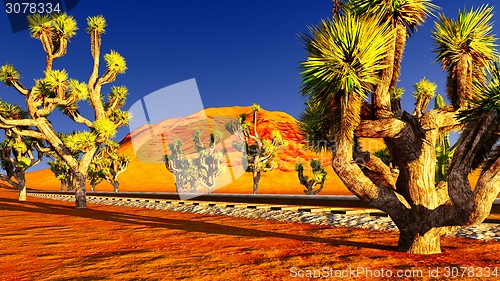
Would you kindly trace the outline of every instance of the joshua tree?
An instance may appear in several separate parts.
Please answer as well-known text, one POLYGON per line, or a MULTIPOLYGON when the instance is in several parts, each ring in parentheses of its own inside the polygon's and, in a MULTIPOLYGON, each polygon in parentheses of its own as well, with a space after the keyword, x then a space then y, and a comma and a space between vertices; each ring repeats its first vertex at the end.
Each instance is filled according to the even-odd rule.
POLYGON ((89 167, 87 176, 87 180, 89 181, 91 188, 91 192, 95 192, 95 188, 96 186, 104 181, 102 165, 99 161, 94 158, 89 167))
POLYGON ((221 173, 225 171, 225 165, 224 151, 216 148, 222 138, 222 133, 218 131, 210 134, 210 138, 208 143, 208 147, 203 143, 201 130, 196 130, 193 135, 193 141, 199 157, 193 160, 193 164, 197 170, 197 184, 204 187, 208 190, 208 193, 212 193, 215 186, 216 186, 217 180, 221 173))
POLYGON ((449 18, 442 14, 438 16, 440 22, 435 25, 434 38, 436 42, 436 47, 437 59, 448 73, 447 88, 448 96, 456 109, 469 107, 471 100, 475 100, 479 98, 476 91, 473 88, 474 83, 483 83, 486 75, 486 67, 490 64, 491 60, 497 53, 495 49, 495 39, 492 33, 493 26, 491 23, 493 9, 487 5, 475 10, 461 12, 457 20, 449 18))
POLYGON ((307 195, 315 195, 322 191, 325 182, 327 177, 327 173, 321 164, 319 160, 315 159, 311 159, 310 165, 312 169, 313 175, 310 180, 308 176, 304 175, 304 168, 302 163, 298 163, 295 168, 298 173, 298 177, 301 184, 305 186, 304 193, 307 195), (317 186, 320 186, 316 189, 313 189, 317 186))
POLYGON ((31 139, 26 137, 14 136, 16 137, 6 136, 4 140, 0 145, 1 151, 1 163, 2 169, 6 171, 6 175, 0 174, 0 179, 6 181, 19 191, 19 201, 26 201, 26 183, 25 174, 26 170, 40 163, 43 157, 43 150, 37 140, 31 139))
POLYGON ((173 143, 169 144, 171 155, 164 155, 164 160, 167 170, 173 174, 175 178, 176 192, 178 193, 183 192, 187 192, 196 191, 194 180, 195 176, 191 175, 195 173, 195 171, 193 171, 193 167, 189 159, 185 156, 182 148, 183 144, 182 140, 176 139, 173 143))
POLYGON ((401 99, 405 91, 403 88, 396 88, 392 90, 391 90, 390 94, 391 102, 391 107, 392 111, 397 117, 401 117, 402 113, 403 113, 401 105, 401 99))
POLYGON ((0 127, 12 130, 15 134, 47 141, 56 154, 68 165, 74 178, 76 187, 76 208, 86 208, 86 177, 89 166, 100 144, 104 143, 115 135, 117 128, 128 123, 129 113, 120 109, 124 105, 128 90, 124 87, 112 87, 107 99, 101 93, 102 86, 115 81, 118 74, 125 72, 126 66, 125 59, 116 52, 112 51, 104 56, 104 60, 107 66, 103 75, 99 76, 99 70, 101 63, 101 35, 105 32, 106 20, 101 16, 87 18, 88 26, 86 30, 90 36, 93 64, 91 68, 91 74, 87 84, 70 78, 65 70, 53 70, 53 61, 65 55, 69 40, 76 34, 77 26, 76 22, 72 17, 65 14, 50 16, 33 15, 28 18, 32 37, 40 40, 46 55, 46 64, 43 78, 36 80, 34 86, 30 89, 25 87, 20 80, 21 74, 11 65, 5 65, 0 68, 0 81, 12 87, 25 97, 29 117, 24 119, 16 119, 0 118, 0 127), (61 136, 56 133, 49 120, 50 114, 58 107, 74 122, 87 126, 89 130, 61 136), (94 112, 93 118, 84 117, 78 110, 78 102, 83 100, 88 101, 94 112))
POLYGON ((428 106, 431 99, 434 98, 437 87, 436 83, 431 82, 424 78, 419 82, 414 85, 415 91, 413 95, 416 99, 415 110, 413 114, 420 118, 421 118, 423 112, 428 106))
POLYGON ((179 139, 175 140, 169 147, 171 151, 171 156, 165 155, 165 163, 168 170, 174 174, 176 182, 176 192, 195 192, 204 188, 208 189, 208 193, 212 193, 217 183, 217 179, 225 169, 225 164, 224 151, 216 148, 218 143, 219 145, 223 133, 216 131, 210 134, 210 138, 208 143, 208 147, 203 143, 201 130, 196 130, 193 135, 192 139, 198 154, 198 158, 190 159, 185 156, 182 148, 183 142, 179 139))
POLYGON ((49 155, 53 160, 46 162, 50 165, 50 170, 54 173, 55 177, 60 181, 60 190, 63 191, 66 186, 67 191, 74 191, 75 181, 74 174, 66 163, 58 156, 53 153, 49 153, 49 155))
POLYGON ((229 132, 242 140, 245 147, 240 146, 238 142, 233 143, 234 148, 240 151, 246 150, 247 154, 247 159, 243 159, 248 163, 247 171, 252 173, 253 179, 253 194, 258 194, 258 186, 262 172, 270 171, 278 167, 274 159, 278 151, 287 145, 278 130, 271 131, 271 140, 262 139, 259 135, 257 129, 258 113, 260 109, 259 105, 255 104, 252 106, 253 118, 252 124, 246 121, 247 115, 243 114, 236 120, 233 121, 226 124, 226 128, 229 132))
POLYGON ((120 184, 118 180, 119 175, 127 169, 130 161, 130 157, 121 155, 118 152, 119 144, 113 141, 108 141, 100 150, 96 155, 90 165, 89 168, 88 178, 93 192, 95 191, 95 186, 103 181, 103 180, 109 182, 113 187, 115 192, 119 192, 119 186, 120 184))
POLYGON ((418 26, 424 23, 426 16, 433 10, 439 8, 429 0, 351 0, 342 5, 345 11, 354 12, 360 15, 369 14, 375 15, 381 20, 390 25, 391 33, 388 37, 388 43, 385 49, 386 51, 383 57, 386 67, 380 70, 381 74, 379 78, 385 82, 376 84, 373 90, 375 94, 372 97, 372 101, 373 110, 377 118, 385 118, 394 116, 391 109, 391 101, 389 93, 396 88, 400 72, 400 66, 403 56, 404 49, 409 35, 417 30, 418 26))
MULTIPOLYGON (((39 141, 30 137, 25 137, 18 135, 10 129, 4 129, 5 133, 4 139, 0 144, 1 153, 0 157, 2 169, 5 170, 6 174, 0 174, 0 179, 6 181, 19 191, 19 201, 26 201, 26 186, 25 171, 29 168, 41 162, 45 149, 39 141)), ((26 112, 22 110, 19 106, 13 105, 0 101, 0 114, 3 118, 18 119, 22 119, 26 117, 26 112)))
POLYGON ((399 78, 398 38, 406 39, 407 34, 421 24, 434 5, 424 0, 384 1, 353 0, 344 5, 344 14, 310 29, 312 35, 304 36, 308 57, 302 64, 303 95, 309 98, 309 106, 303 114, 303 129, 313 137, 325 140, 333 155, 332 166, 347 188, 365 202, 388 213, 400 231, 399 250, 414 253, 428 254, 440 252, 440 236, 457 227, 481 222, 488 215, 493 202, 500 189, 500 149, 497 142, 500 135, 500 111, 498 99, 500 88, 498 69, 487 67, 496 56, 493 46, 495 39, 491 34, 491 8, 485 7, 460 13, 456 21, 441 15, 434 32, 438 60, 449 73, 448 88, 454 107, 425 111, 426 100, 418 101, 414 116, 404 111, 400 118, 392 111, 390 94, 392 86, 399 78), (463 128, 448 171, 448 182, 436 184, 436 147, 440 134, 463 128), (377 157, 371 154, 363 163, 355 162, 357 150, 353 149, 354 137, 383 138, 399 171, 397 175, 377 157), (375 119, 362 119, 362 100, 366 94, 372 94, 375 119), (469 172, 482 165, 483 170, 473 191, 468 178, 469 172), (492 82, 486 83, 486 69, 490 69, 492 82), (459 115, 460 109, 475 108, 459 115))

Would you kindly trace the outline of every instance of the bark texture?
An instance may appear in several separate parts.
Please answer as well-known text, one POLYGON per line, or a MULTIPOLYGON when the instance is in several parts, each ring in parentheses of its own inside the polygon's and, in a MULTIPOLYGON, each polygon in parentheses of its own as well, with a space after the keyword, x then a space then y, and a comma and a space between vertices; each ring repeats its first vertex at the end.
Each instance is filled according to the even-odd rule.
POLYGON ((75 176, 75 182, 76 186, 75 195, 75 205, 77 209, 85 209, 86 207, 86 175, 81 173, 76 173, 75 176))
MULTIPOLYGON (((366 202, 388 213, 400 230, 399 249, 410 253, 421 254, 429 254, 440 253, 440 237, 455 227, 480 223, 488 216, 493 202, 500 190, 500 159, 480 175, 476 188, 472 191, 468 176, 470 172, 475 150, 482 136, 490 130, 488 126, 497 116, 493 113, 483 117, 476 125, 476 130, 467 137, 457 148, 450 166, 448 183, 437 183, 435 179, 436 157, 435 148, 440 132, 450 130, 459 126, 455 113, 438 110, 433 110, 423 114, 420 118, 404 113, 401 119, 368 120, 360 122, 356 135, 366 137, 383 137, 393 157, 399 172, 394 188, 390 186, 391 178, 389 173, 384 173, 366 165, 361 169, 354 164, 352 151, 352 142, 340 139, 334 156, 333 167, 339 176, 351 191, 366 202)), ((378 162, 377 166, 384 165, 378 162)))
POLYGON ((253 172, 253 194, 257 194, 258 192, 258 187, 261 176, 261 172, 257 171, 255 172, 253 172))

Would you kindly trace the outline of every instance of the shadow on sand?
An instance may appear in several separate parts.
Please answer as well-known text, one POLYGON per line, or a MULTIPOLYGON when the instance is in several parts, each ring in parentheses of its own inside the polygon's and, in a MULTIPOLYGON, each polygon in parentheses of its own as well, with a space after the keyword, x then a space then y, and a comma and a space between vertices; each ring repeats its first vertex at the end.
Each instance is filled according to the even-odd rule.
POLYGON ((264 238, 269 237, 321 243, 327 244, 333 246, 347 246, 361 248, 365 248, 389 251, 398 251, 396 246, 385 245, 336 239, 317 237, 313 235, 302 235, 245 228, 200 221, 172 219, 129 214, 117 212, 92 209, 92 206, 86 209, 76 209, 72 206, 37 202, 30 201, 20 202, 14 199, 0 197, 0 211, 12 211, 53 215, 60 215, 77 217, 103 221, 160 228, 165 228, 190 232, 198 232, 210 234, 228 235, 246 237, 259 237, 264 238))

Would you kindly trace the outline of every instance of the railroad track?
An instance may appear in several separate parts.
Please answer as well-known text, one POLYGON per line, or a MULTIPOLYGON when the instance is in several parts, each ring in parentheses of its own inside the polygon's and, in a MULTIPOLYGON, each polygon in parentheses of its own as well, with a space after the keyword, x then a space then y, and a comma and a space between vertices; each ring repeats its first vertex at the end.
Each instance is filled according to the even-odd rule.
MULTIPOLYGON (((190 194, 190 199, 181 199, 178 193, 130 192, 87 192, 87 198, 100 200, 111 201, 146 202, 160 204, 197 205, 213 207, 214 206, 232 208, 283 210, 290 210, 302 212, 319 212, 337 214, 368 214, 372 216, 388 216, 384 212, 370 207, 354 196, 308 196, 304 195, 252 194, 190 194)), ((53 191, 29 190, 27 195, 45 198, 53 198, 53 199, 74 197, 74 193, 65 191, 53 191)), ((492 207, 491 214, 485 221, 487 223, 496 223, 500 224, 500 199, 496 199, 492 207)))

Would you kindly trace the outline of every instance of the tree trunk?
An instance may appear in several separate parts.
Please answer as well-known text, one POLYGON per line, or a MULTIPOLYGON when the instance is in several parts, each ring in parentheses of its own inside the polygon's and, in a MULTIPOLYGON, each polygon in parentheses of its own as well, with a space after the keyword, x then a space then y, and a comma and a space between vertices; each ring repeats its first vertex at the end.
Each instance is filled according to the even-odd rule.
POLYGON ((16 178, 16 182, 15 182, 11 180, 9 182, 15 189, 16 187, 19 192, 19 201, 26 201, 26 175, 24 171, 24 170, 15 169, 14 174, 13 173, 15 180, 16 178))
POLYGON ((308 183, 307 181, 306 188, 304 191, 306 195, 313 195, 313 184, 310 180, 308 183))
POLYGON ((403 24, 397 22, 396 29, 396 33, 394 57, 394 64, 392 77, 391 82, 389 89, 389 92, 395 89, 399 80, 401 69, 401 65, 408 35, 407 27, 403 24))
POLYGON ((75 178, 74 175, 72 176, 68 179, 67 179, 66 183, 68 192, 69 191, 73 191, 75 182, 75 178))
POLYGON ((472 98, 468 94, 470 91, 470 87, 472 83, 471 78, 469 74, 471 71, 470 67, 472 67, 466 58, 461 57, 457 65, 457 75, 456 79, 457 83, 457 91, 456 95, 452 101, 456 109, 460 108, 463 109, 468 108, 470 102, 465 98, 472 98))
POLYGON ((21 171, 16 171, 15 176, 17 183, 19 194, 19 201, 26 201, 27 199, 26 182, 25 175, 25 171, 23 170, 21 171))
POLYGON ((114 181, 112 184, 114 188, 114 192, 119 192, 119 187, 120 183, 118 181, 114 181))
POLYGON ((407 229, 400 229, 400 235, 398 245, 398 250, 414 254, 436 254, 441 253, 440 242, 440 238, 441 234, 439 228, 431 228, 430 230, 423 234, 407 229))
POLYGON ((75 205, 77 209, 85 209, 86 207, 86 175, 80 172, 76 172, 74 176, 75 178, 76 191, 75 194, 75 205))
POLYGON ((438 130, 429 130, 423 133, 421 137, 414 136, 414 132, 422 130, 421 124, 416 123, 411 131, 407 131, 401 134, 400 138, 385 140, 393 156, 400 171, 396 185, 399 193, 404 196, 411 205, 411 209, 407 217, 399 220, 394 220, 400 231, 399 245, 398 246, 399 250, 416 254, 430 254, 441 253, 440 244, 441 228, 437 228, 434 217, 437 214, 433 211, 439 207, 440 203, 436 188, 435 173, 436 159, 435 146, 438 136, 438 130))
POLYGON ((394 117, 391 108, 391 100, 389 92, 393 76, 394 68, 394 64, 396 48, 396 37, 392 38, 387 50, 387 55, 384 62, 389 66, 381 71, 381 80, 378 84, 373 95, 373 99, 374 111, 376 118, 381 119, 394 117))
POLYGON ((258 185, 260 180, 261 172, 253 172, 253 194, 257 194, 258 192, 258 185))

